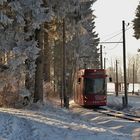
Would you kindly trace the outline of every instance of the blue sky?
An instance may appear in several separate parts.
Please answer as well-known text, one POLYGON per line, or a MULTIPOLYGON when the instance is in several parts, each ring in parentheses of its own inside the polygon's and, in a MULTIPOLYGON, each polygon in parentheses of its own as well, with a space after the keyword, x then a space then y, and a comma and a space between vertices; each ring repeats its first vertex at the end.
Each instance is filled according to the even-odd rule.
MULTIPOLYGON (((121 35, 122 29, 122 20, 125 20, 127 32, 126 30, 126 52, 127 56, 130 55, 137 54, 137 49, 140 48, 140 40, 136 40, 133 36, 132 20, 135 18, 135 14, 138 3, 139 5, 139 0, 98 0, 93 4, 94 14, 98 17, 95 19, 96 31, 98 33, 101 40, 101 42, 107 40, 111 42, 114 41, 122 41, 122 33, 121 35), (116 35, 118 35, 116 37, 112 38, 112 37, 116 35), (129 23, 129 26, 126 25, 129 23)), ((104 53, 106 53, 107 61, 107 65, 110 65, 111 61, 111 59, 113 60, 118 59, 122 59, 123 50, 122 45, 123 44, 103 44, 104 48, 104 53)))

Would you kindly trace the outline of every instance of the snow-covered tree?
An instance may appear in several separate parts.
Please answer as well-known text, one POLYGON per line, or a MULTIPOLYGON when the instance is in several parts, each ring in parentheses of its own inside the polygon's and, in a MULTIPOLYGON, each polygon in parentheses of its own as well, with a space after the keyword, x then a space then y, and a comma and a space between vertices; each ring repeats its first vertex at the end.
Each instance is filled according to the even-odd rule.
POLYGON ((52 17, 52 11, 47 7, 43 7, 44 4, 42 0, 19 0, 21 1, 15 0, 10 1, 6 0, 1 0, 0 3, 0 9, 1 7, 0 14, 0 49, 3 55, 2 57, 3 57, 10 52, 11 53, 10 57, 5 61, 8 66, 10 74, 14 76, 18 81, 22 80, 24 84, 25 76, 28 72, 30 78, 34 77, 36 69, 36 65, 35 63, 37 57, 38 57, 40 50, 39 44, 40 45, 37 39, 36 38, 36 30, 39 30, 42 24, 46 21, 50 21, 52 17))
POLYGON ((95 31, 95 21, 94 23, 95 16, 93 14, 93 10, 91 8, 92 4, 96 1, 94 0, 87 0, 89 1, 85 0, 87 1, 82 1, 81 4, 81 10, 82 20, 83 18, 82 22, 82 26, 85 30, 83 35, 82 35, 83 37, 81 37, 81 41, 80 42, 82 41, 83 45, 81 43, 81 48, 82 46, 83 50, 81 50, 81 54, 80 54, 82 59, 81 59, 85 65, 89 68, 98 68, 99 66, 99 56, 98 49, 97 47, 99 43, 99 39, 98 35, 95 31), (84 38, 84 41, 83 39, 84 38))
POLYGON ((135 19, 134 17, 133 23, 134 35, 136 39, 139 39, 140 37, 140 3, 137 7, 136 12, 135 19))
POLYGON ((34 87, 35 89, 35 98, 42 100, 43 96, 43 71, 45 76, 44 80, 51 83, 54 81, 60 85, 62 78, 61 76, 62 72, 62 45, 64 42, 63 38, 64 20, 65 22, 65 36, 66 58, 66 70, 68 82, 70 86, 68 90, 72 90, 74 74, 80 63, 84 64, 87 59, 83 59, 82 56, 88 56, 88 63, 90 66, 89 58, 94 67, 98 65, 98 51, 97 46, 99 41, 98 34, 94 31, 95 27, 91 9, 90 8, 91 4, 93 4, 95 0, 9 0, 0 0, 0 51, 1 49, 0 58, 2 63, 5 64, 8 69, 2 73, 8 74, 5 72, 8 71, 9 76, 13 77, 17 81, 21 81, 19 88, 26 87, 29 91, 34 93, 34 87))
MULTIPOLYGON (((62 68, 62 56, 61 52, 63 40, 63 18, 65 21, 65 35, 66 59, 66 71, 67 75, 66 79, 69 79, 68 83, 70 83, 68 85, 72 84, 74 78, 74 74, 76 69, 79 68, 79 65, 82 64, 80 67, 82 67, 83 69, 86 59, 89 66, 90 64, 92 68, 98 67, 99 55, 97 46, 99 42, 98 34, 95 32, 94 17, 92 14, 92 10, 90 8, 94 1, 86 0, 76 0, 66 1, 68 0, 62 1, 54 1, 50 0, 49 3, 50 7, 52 7, 52 11, 53 11, 57 21, 56 28, 55 32, 56 31, 59 35, 54 39, 54 43, 49 41, 49 49, 50 51, 53 45, 55 49, 55 43, 57 47, 58 48, 54 51, 58 51, 55 56, 56 59, 54 59, 55 65, 55 72, 56 70, 55 76, 60 75, 57 77, 61 77, 62 73, 61 74, 62 68), (83 56, 87 56, 89 58, 83 58, 83 56), (59 57, 57 56, 59 53, 59 57)), ((49 29, 48 31, 48 35, 52 37, 51 33, 51 29, 49 29)), ((49 61, 49 63, 53 63, 53 61, 49 61)), ((49 72, 50 70, 52 68, 49 68, 49 72)), ((62 83, 60 82, 55 82, 58 83, 62 83)), ((50 57, 49 60, 51 60, 50 57)), ((57 78, 60 79, 62 78, 57 78)))

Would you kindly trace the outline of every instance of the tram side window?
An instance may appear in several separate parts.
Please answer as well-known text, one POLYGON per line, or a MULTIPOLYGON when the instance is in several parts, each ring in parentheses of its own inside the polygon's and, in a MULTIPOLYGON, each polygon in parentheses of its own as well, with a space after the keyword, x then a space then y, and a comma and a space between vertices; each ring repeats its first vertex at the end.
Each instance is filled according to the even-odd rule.
POLYGON ((91 93, 95 92, 94 91, 94 80, 90 78, 86 78, 85 81, 85 92, 90 94, 91 93))

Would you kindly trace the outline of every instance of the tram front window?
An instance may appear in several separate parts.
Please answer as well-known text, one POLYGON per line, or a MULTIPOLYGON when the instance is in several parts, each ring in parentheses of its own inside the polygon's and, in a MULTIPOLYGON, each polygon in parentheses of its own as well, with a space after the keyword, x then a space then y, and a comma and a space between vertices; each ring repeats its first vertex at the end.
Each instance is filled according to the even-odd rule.
POLYGON ((105 92, 104 93, 105 89, 104 91, 105 85, 105 79, 101 78, 97 79, 90 78, 86 78, 85 81, 85 93, 88 94, 104 94, 105 92))

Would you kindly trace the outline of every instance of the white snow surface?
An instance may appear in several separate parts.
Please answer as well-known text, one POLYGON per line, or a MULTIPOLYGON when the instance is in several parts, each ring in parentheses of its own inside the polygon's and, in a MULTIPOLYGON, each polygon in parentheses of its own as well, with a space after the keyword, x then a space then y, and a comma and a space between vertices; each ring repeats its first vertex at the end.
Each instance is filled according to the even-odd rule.
MULTIPOLYGON (((29 106, 23 109, 4 108, 0 108, 0 140, 140 140, 140 123, 121 119, 107 116, 101 114, 93 111, 92 109, 86 109, 74 104, 72 100, 70 103, 70 107, 68 110, 60 107, 60 104, 54 103, 48 101, 47 103, 42 105, 41 103, 36 104, 32 104, 29 106)), ((110 95, 108 98, 109 105, 114 105, 120 103, 121 105, 121 101, 119 97, 115 98, 115 95, 110 95)), ((140 99, 138 104, 133 107, 136 109, 137 105, 140 105, 140 99)))

